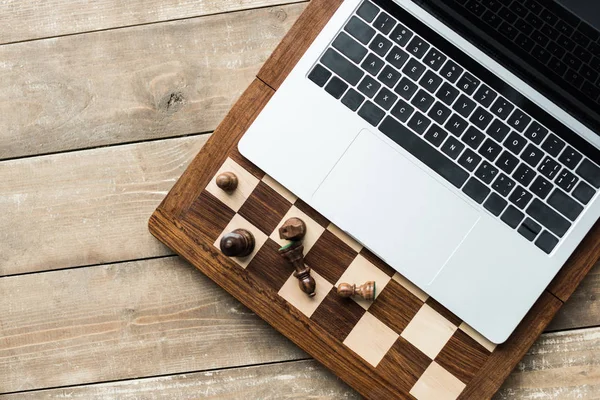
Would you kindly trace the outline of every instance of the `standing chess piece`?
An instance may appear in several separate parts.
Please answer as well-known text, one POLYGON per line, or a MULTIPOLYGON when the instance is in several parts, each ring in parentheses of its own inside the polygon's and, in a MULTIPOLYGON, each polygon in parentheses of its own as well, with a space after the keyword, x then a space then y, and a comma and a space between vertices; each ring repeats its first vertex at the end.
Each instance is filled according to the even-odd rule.
POLYGON ((311 269, 304 264, 304 254, 303 256, 304 247, 301 242, 293 242, 278 250, 280 255, 290 262, 295 269, 294 275, 299 281, 299 288, 310 297, 315 296, 316 283, 314 279, 310 274, 311 269))
POLYGON ((296 241, 302 240, 306 233, 306 225, 300 218, 293 217, 284 222, 284 223, 279 230, 279 234, 281 239, 296 241))
POLYGON ((376 286, 374 281, 369 281, 364 284, 358 287, 354 284, 340 283, 337 288, 337 292, 340 297, 347 298, 356 296, 365 300, 370 301, 374 300, 376 293, 376 286))
POLYGON ((229 257, 245 257, 249 255, 253 252, 255 245, 255 239, 251 232, 244 229, 237 229, 225 235, 221 238, 220 244, 220 248, 223 253, 224 254, 229 257))
POLYGON ((228 193, 234 192, 238 185, 238 178, 234 173, 230 172, 225 172, 218 175, 216 179, 216 186, 228 193))

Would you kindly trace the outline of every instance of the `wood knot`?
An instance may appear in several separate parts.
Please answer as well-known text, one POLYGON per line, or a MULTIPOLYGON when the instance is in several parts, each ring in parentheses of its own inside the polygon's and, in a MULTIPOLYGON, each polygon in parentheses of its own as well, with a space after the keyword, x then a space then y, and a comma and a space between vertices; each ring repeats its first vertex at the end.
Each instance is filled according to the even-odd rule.
POLYGON ((283 22, 288 18, 288 16, 286 12, 283 8, 278 7, 276 8, 275 8, 270 11, 275 17, 278 21, 283 22))
POLYGON ((182 92, 178 91, 177 92, 173 92, 163 97, 160 102, 159 107, 163 112, 173 113, 177 111, 182 108, 185 103, 185 97, 182 92))

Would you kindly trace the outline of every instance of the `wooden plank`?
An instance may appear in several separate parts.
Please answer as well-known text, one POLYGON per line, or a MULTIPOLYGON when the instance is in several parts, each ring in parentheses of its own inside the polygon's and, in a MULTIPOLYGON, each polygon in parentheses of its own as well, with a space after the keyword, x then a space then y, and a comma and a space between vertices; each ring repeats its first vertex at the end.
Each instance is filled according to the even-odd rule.
POLYGON ((306 4, 293 5, 231 13, 187 20, 30 42, 0 47, 0 132, 0 159, 4 159, 113 144, 207 132, 214 130, 236 99, 253 80, 257 71, 303 10, 306 4))
POLYGON ((31 1, 7 0, 2 2, 2 13, 0 13, 0 44, 94 31, 142 24, 146 24, 227 12, 298 2, 303 0, 222 0, 217 1, 205 0, 132 0, 125 2, 117 0, 98 0, 91 3, 86 0, 65 1, 61 0, 37 0, 31 1))
POLYGON ((7 294, 0 303, 0 393, 185 372, 306 358, 305 354, 196 270, 174 256, 160 259, 0 278, 0 293, 7 294))
POLYGON ((0 204, 2 208, 0 223, 5 229, 0 230, 0 275, 6 275, 136 259, 164 255, 173 253, 153 238, 147 230, 148 218, 207 139, 208 134, 194 137, 166 140, 10 161, 0 163, 0 204))

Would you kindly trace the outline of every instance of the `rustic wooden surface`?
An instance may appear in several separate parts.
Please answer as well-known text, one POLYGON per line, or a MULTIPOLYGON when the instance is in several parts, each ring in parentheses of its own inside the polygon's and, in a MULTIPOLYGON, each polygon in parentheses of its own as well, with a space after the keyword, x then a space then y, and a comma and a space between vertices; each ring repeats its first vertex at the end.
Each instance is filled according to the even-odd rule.
MULTIPOLYGON (((0 228, 0 398, 195 398, 205 394, 209 398, 359 398, 355 393, 208 280, 151 238, 146 227, 147 219, 213 130, 305 7, 288 1, 164 1, 134 2, 100 1, 94 9, 87 1, 12 1, 1 3, 0 9, 0 96, 0 228)), ((600 399, 600 264, 596 266, 544 334, 507 381, 495 399, 600 399)))

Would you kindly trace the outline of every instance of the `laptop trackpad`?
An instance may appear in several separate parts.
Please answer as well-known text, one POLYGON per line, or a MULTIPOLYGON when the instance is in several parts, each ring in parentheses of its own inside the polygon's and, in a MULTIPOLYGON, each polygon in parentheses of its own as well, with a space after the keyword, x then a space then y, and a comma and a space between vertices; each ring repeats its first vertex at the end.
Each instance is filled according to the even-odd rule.
POLYGON ((479 212, 398 151, 367 130, 362 130, 313 196, 311 203, 337 225, 349 233, 405 276, 420 286, 429 285, 479 220, 479 212))

